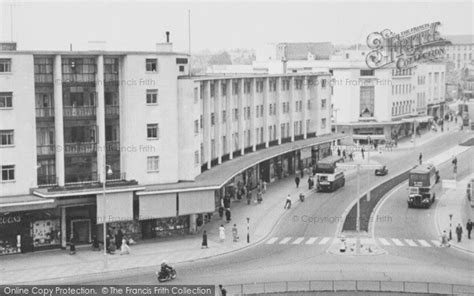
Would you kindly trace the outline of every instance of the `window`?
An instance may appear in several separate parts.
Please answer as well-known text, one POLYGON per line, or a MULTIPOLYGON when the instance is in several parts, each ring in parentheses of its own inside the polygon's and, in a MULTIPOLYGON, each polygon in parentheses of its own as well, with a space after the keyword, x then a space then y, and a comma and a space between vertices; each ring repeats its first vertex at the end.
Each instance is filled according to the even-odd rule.
POLYGON ((194 155, 195 165, 195 166, 199 166, 200 162, 200 158, 199 151, 195 151, 194 155))
POLYGON ((311 100, 308 100, 307 103, 307 109, 310 110, 311 110, 311 100))
POLYGON ((361 86, 360 89, 360 117, 373 117, 374 111, 374 86, 361 86))
POLYGON ((288 90, 289 90, 290 82, 289 80, 282 80, 282 89, 283 91, 288 90))
POLYGON ((263 88, 264 86, 263 81, 257 81, 256 88, 256 92, 259 93, 263 92, 263 88))
POLYGON ((303 81, 301 80, 295 80, 295 88, 299 90, 302 89, 303 83, 303 81))
POLYGON ((234 108, 234 113, 233 111, 234 115, 234 121, 237 120, 238 120, 238 114, 239 116, 238 111, 238 109, 236 108, 234 108))
POLYGON ((213 111, 211 114, 211 126, 214 126, 215 124, 215 114, 213 111))
POLYGON ((12 108, 12 92, 0 92, 0 108, 12 108))
POLYGON ((203 126, 203 117, 204 116, 200 115, 200 127, 202 130, 203 126))
POLYGON ((226 110, 223 110, 222 113, 222 122, 225 123, 226 121, 226 110))
POLYGON ((247 107, 246 111, 247 115, 247 119, 250 119, 250 112, 251 114, 250 110, 251 112, 250 107, 247 107))
POLYGON ((269 115, 272 115, 273 113, 273 107, 272 109, 273 105, 274 104, 269 104, 269 115))
POLYGON ((233 82, 232 89, 233 95, 238 95, 239 91, 238 89, 239 85, 239 83, 237 82, 233 82))
POLYGON ((321 119, 321 127, 322 129, 326 129, 326 120, 327 122, 326 118, 322 118, 324 119, 321 119))
POLYGON ((3 146, 10 145, 14 145, 14 131, 12 130, 0 130, 0 145, 3 146))
POLYGON ((227 84, 223 82, 221 84, 221 96, 226 96, 227 94, 227 84))
POLYGON ((245 82, 244 85, 244 93, 246 93, 246 94, 250 93, 251 87, 251 83, 249 82, 245 82))
POLYGON ((11 59, 0 59, 0 73, 7 73, 11 72, 11 59))
POLYGON ((147 171, 150 172, 159 172, 159 156, 151 156, 147 157, 147 171))
POLYGON ((176 64, 188 64, 188 59, 186 58, 176 58, 176 64))
POLYGON ((322 79, 321 82, 321 87, 324 88, 326 87, 326 79, 322 79))
POLYGON ((374 74, 374 70, 360 70, 360 76, 373 76, 374 74))
POLYGON ((195 120, 194 123, 194 132, 196 136, 199 132, 199 120, 195 120))
POLYGON ((147 138, 150 139, 159 139, 159 129, 158 124, 148 124, 147 127, 147 138))
POLYGON ((269 83, 269 88, 271 92, 275 92, 276 90, 276 81, 274 80, 270 80, 269 83))
POLYGON ((157 104, 158 90, 156 89, 148 89, 150 90, 146 90, 146 103, 149 104, 157 104))
POLYGON ((2 180, 0 181, 10 181, 15 180, 15 166, 13 165, 2 165, 2 180))
POLYGON ((324 109, 325 109, 327 104, 327 100, 326 99, 322 99, 321 102, 321 108, 324 109))
POLYGON ((149 72, 157 72, 158 70, 158 63, 157 59, 146 59, 146 71, 149 72))
POLYGON ((194 90, 194 103, 197 103, 199 98, 199 91, 198 87, 195 87, 194 90))
POLYGON ((179 72, 184 72, 185 71, 185 67, 182 65, 180 65, 179 68, 179 72))
POLYGON ((260 117, 263 117, 264 111, 264 107, 262 104, 260 107, 260 117))

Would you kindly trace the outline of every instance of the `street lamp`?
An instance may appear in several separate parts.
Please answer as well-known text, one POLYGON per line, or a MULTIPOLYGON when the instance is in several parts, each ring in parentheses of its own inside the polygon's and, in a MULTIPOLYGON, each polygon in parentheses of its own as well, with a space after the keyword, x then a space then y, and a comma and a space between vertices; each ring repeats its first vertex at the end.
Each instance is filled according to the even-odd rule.
POLYGON ((247 243, 250 243, 250 238, 249 227, 249 223, 250 219, 251 218, 247 217, 247 243))
POLYGON ((452 240, 452 220, 453 214, 449 214, 450 222, 449 238, 449 240, 452 240))
POLYGON ((106 176, 111 174, 112 176, 113 172, 110 165, 106 165, 104 161, 104 176, 102 181, 103 187, 103 193, 102 191, 103 199, 103 236, 104 256, 104 260, 105 268, 107 268, 107 248, 106 241, 107 237, 106 222, 106 176))

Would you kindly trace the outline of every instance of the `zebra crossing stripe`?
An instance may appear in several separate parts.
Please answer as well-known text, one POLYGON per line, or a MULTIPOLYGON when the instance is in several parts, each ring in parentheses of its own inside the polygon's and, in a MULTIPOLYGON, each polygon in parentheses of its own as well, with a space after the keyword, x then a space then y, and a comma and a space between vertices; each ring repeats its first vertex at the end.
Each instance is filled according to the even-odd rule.
POLYGON ((396 244, 394 245, 400 246, 404 246, 402 242, 399 240, 395 238, 392 239, 392 241, 396 244))
POLYGON ((265 243, 267 244, 271 244, 275 243, 278 239, 278 237, 274 237, 270 239, 265 243))
POLYGON ((442 243, 438 240, 432 240, 432 243, 437 246, 440 246, 441 244, 442 243))
POLYGON ((383 245, 388 246, 391 244, 385 239, 383 238, 378 238, 378 239, 383 245))
POLYGON ((300 237, 296 239, 292 244, 300 244, 304 239, 304 237, 300 237))
POLYGON ((280 244, 284 244, 288 243, 291 239, 291 237, 287 237, 285 238, 278 243, 280 244))
POLYGON ((309 239, 308 240, 307 242, 306 240, 306 244, 312 244, 316 241, 318 237, 312 237, 309 239))
POLYGON ((418 242, 419 242, 421 246, 426 247, 431 247, 431 245, 427 242, 424 240, 418 240, 418 242))
POLYGON ((413 240, 409 239, 404 239, 407 244, 412 247, 416 247, 418 246, 413 240))
POLYGON ((328 237, 325 237, 318 243, 321 245, 325 244, 332 238, 328 237))

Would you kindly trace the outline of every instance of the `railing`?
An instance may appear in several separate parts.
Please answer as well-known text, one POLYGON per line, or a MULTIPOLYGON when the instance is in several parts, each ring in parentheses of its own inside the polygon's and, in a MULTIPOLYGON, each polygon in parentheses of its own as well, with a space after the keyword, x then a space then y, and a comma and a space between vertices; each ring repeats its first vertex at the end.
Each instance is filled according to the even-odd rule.
POLYGON ((66 117, 92 117, 96 115, 96 106, 78 106, 80 107, 74 106, 76 107, 70 106, 64 106, 63 109, 63 116, 66 117))
POLYGON ((106 105, 105 108, 105 115, 108 116, 115 116, 119 115, 119 106, 117 105, 106 105))
POLYGON ((94 74, 88 73, 90 74, 77 73, 79 74, 73 74, 63 73, 62 78, 64 83, 94 83, 96 79, 96 75, 94 74))
POLYGON ((126 179, 126 173, 124 172, 119 172, 121 171, 115 172, 114 170, 113 174, 109 175, 107 175, 107 183, 119 181, 125 181, 126 179))
POLYGON ((51 155, 55 154, 56 150, 56 145, 52 144, 54 145, 38 145, 37 148, 37 155, 51 155))
POLYGON ((37 179, 38 185, 38 187, 43 187, 54 186, 58 184, 58 178, 54 175, 38 175, 37 179))
POLYGON ((65 178, 65 184, 68 185, 79 185, 99 182, 99 178, 98 177, 97 172, 88 172, 90 173, 76 174, 66 175, 65 178))
POLYGON ((120 151, 120 142, 118 141, 107 141, 106 144, 106 152, 116 152, 120 151))
POLYGON ((80 142, 78 143, 65 143, 65 154, 75 154, 92 153, 96 152, 97 148, 97 144, 94 142, 80 142))
POLYGON ((54 108, 50 107, 45 107, 47 108, 36 108, 36 117, 39 118, 50 117, 54 117, 54 108))
POLYGON ((257 295, 267 293, 287 293, 286 295, 292 295, 288 293, 295 292, 294 295, 301 295, 297 292, 308 291, 330 291, 334 292, 349 291, 380 292, 392 292, 415 293, 438 294, 450 295, 469 294, 474 293, 474 286, 440 283, 398 281, 341 280, 315 280, 311 281, 299 281, 267 282, 232 285, 225 285, 228 295, 257 295))

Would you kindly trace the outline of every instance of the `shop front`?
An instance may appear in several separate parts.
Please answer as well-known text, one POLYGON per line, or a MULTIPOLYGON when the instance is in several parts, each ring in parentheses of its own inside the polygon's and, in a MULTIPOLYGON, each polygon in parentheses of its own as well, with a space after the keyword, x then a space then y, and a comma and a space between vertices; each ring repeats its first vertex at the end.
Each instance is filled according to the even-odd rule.
POLYGON ((0 215, 0 255, 10 254, 23 253, 55 248, 59 248, 61 245, 60 213, 58 209, 46 209, 48 210, 9 213, 0 215))

